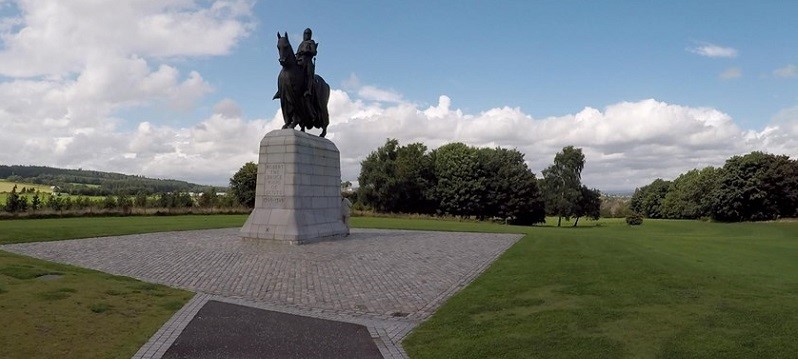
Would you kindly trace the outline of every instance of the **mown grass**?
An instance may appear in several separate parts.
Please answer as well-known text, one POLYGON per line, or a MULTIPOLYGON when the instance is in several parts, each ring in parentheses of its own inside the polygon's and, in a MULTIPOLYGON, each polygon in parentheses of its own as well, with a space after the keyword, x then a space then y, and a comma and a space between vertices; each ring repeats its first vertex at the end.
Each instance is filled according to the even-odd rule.
POLYGON ((151 216, 117 217, 56 218, 52 219, 21 219, 0 221, 0 244, 46 241, 118 235, 196 229, 206 229, 242 226, 248 215, 191 215, 189 216, 151 216))
POLYGON ((647 221, 641 226, 631 227, 617 221, 588 222, 576 228, 546 226, 530 228, 477 223, 422 220, 352 218, 356 226, 458 231, 516 232, 527 234, 468 287, 454 296, 404 341, 404 347, 413 358, 567 358, 579 357, 680 358, 713 357, 733 358, 792 357, 798 352, 798 262, 798 223, 757 223, 723 224, 692 221, 647 221))
MULTIPOLYGON (((192 293, 128 278, 76 267, 48 262, 0 251, 0 322, 4 326, 0 332, 0 358, 129 358, 178 310, 192 297, 192 293)), ((0 244, 67 239, 152 232, 241 226, 247 215, 136 217, 112 218, 83 218, 0 221, 0 244)))
POLYGON ((130 358, 170 316, 194 295, 189 292, 158 285, 150 285, 130 278, 111 275, 95 271, 43 261, 0 251, 0 316, 4 326, 0 333, 0 358, 130 358))

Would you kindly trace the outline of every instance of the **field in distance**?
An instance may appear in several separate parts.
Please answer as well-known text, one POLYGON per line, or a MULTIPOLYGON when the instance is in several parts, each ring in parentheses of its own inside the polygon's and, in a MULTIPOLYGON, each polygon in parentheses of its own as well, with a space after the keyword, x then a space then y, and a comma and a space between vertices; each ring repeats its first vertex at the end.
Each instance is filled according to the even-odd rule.
POLYGON ((43 193, 52 193, 52 187, 48 185, 43 185, 30 183, 16 182, 11 182, 4 179, 0 179, 0 193, 10 193, 15 185, 17 186, 17 190, 18 194, 23 188, 34 188, 34 191, 39 191, 43 193))

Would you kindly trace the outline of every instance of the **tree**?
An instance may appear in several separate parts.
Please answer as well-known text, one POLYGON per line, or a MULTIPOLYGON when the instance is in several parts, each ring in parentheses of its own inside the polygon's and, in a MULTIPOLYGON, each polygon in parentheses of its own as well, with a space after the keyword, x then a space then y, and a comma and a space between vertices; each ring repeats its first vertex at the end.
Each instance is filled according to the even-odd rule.
POLYGON ((661 204, 663 218, 690 219, 695 219, 705 217, 710 217, 712 213, 712 194, 715 189, 719 175, 720 170, 712 167, 707 167, 700 170, 694 169, 683 174, 676 178, 671 184, 661 204))
POLYGON ((146 208, 148 204, 148 198, 147 193, 143 191, 140 191, 136 193, 134 200, 134 205, 139 208, 146 208))
POLYGON ((103 208, 106 209, 113 209, 117 208, 118 204, 118 203, 115 198, 111 195, 107 195, 103 200, 103 208))
POLYGON ((4 208, 5 211, 13 213, 18 211, 20 206, 20 197, 17 193, 17 187, 15 184, 7 197, 6 202, 4 208))
POLYGON ((576 227, 580 217, 586 217, 590 219, 597 220, 600 218, 601 213, 601 192, 597 189, 590 189, 586 186, 582 185, 580 198, 574 207, 573 215, 575 219, 573 226, 576 227))
POLYGON ((545 206, 535 176, 529 169, 524 160, 524 155, 515 149, 491 148, 478 149, 479 172, 484 178, 484 187, 480 193, 480 199, 481 205, 477 207, 481 212, 475 213, 482 219, 490 217, 501 218, 512 224, 523 225, 529 225, 545 222, 545 206))
POLYGON ((778 156, 761 152, 753 152, 743 156, 735 156, 727 160, 719 175, 718 183, 712 194, 713 216, 716 220, 725 221, 767 220, 798 215, 798 164, 786 156, 778 156))
POLYGON ((633 212, 637 213, 649 218, 663 218, 662 202, 668 192, 672 182, 660 179, 656 179, 651 184, 636 189, 630 201, 630 207, 633 212))
MULTIPOLYGON (((175 194, 175 206, 181 208, 189 208, 194 207, 194 200, 191 195, 187 192, 180 192, 175 194)), ((254 207, 254 202, 253 205, 254 207)))
POLYGON ((158 207, 163 208, 174 208, 175 206, 175 197, 173 193, 162 193, 158 196, 157 201, 157 203, 158 207))
POLYGON ((37 190, 31 200, 31 206, 30 206, 33 211, 37 211, 38 210, 42 207, 42 203, 39 190, 38 192, 37 190))
POLYGON ((18 206, 17 211, 22 212, 23 212, 27 211, 29 203, 28 202, 28 198, 25 196, 20 196, 18 200, 18 206))
POLYGON ((431 153, 436 183, 434 194, 439 210, 443 213, 459 216, 467 216, 482 213, 484 205, 482 199, 486 181, 480 167, 478 154, 477 150, 462 143, 452 143, 440 147, 431 153))
POLYGON ((396 174, 401 191, 397 211, 404 213, 433 213, 435 206, 431 199, 432 195, 432 188, 434 180, 431 158, 427 151, 427 147, 420 143, 412 143, 405 146, 399 147, 397 151, 396 164, 396 174))
POLYGON ((198 203, 200 207, 208 208, 212 208, 217 206, 219 201, 218 196, 214 187, 210 187, 202 192, 199 198, 198 203))
POLYGON ((117 197, 117 207, 121 209, 122 209, 123 213, 129 214, 130 213, 133 206, 134 202, 133 198, 125 194, 119 194, 117 197))
POLYGON ((380 212, 421 213, 431 213, 434 207, 431 197, 432 168, 430 156, 426 152, 426 146, 419 143, 414 143, 400 147, 397 139, 388 139, 385 144, 369 154, 361 164, 361 171, 358 179, 360 186, 357 197, 362 203, 380 212))
POLYGON ((85 196, 78 195, 74 202, 75 209, 76 208, 82 210, 91 207, 93 203, 92 202, 88 197, 83 197, 85 196))
POLYGON ((585 159, 581 149, 568 146, 555 155, 554 163, 543 171, 543 179, 544 195, 546 202, 546 209, 550 214, 558 216, 558 228, 561 224, 562 218, 570 219, 575 213, 576 206, 580 199, 582 193, 581 186, 581 172, 584 167, 585 159))
POLYGON ((63 201, 61 197, 57 195, 53 194, 50 194, 47 201, 47 207, 54 211, 59 211, 63 210, 63 201))
POLYGON ((67 196, 62 199, 62 203, 63 203, 62 207, 64 210, 68 210, 72 209, 73 205, 73 201, 72 201, 71 197, 67 196))
POLYGON ((254 208, 255 203, 258 166, 253 162, 248 162, 239 169, 230 180, 230 189, 233 194, 240 204, 249 208, 254 208))

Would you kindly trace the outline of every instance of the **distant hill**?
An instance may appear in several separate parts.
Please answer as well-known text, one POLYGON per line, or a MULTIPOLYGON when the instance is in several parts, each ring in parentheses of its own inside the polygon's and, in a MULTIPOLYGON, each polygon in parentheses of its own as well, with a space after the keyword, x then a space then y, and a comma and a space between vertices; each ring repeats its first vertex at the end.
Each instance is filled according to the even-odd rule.
POLYGON ((78 169, 66 169, 41 166, 10 166, 0 165, 0 179, 6 179, 10 181, 33 183, 43 185, 56 186, 58 192, 82 195, 98 196, 124 194, 132 195, 140 192, 151 194, 173 192, 201 192, 212 186, 196 184, 184 181, 169 179, 156 179, 140 176, 117 173, 78 169))

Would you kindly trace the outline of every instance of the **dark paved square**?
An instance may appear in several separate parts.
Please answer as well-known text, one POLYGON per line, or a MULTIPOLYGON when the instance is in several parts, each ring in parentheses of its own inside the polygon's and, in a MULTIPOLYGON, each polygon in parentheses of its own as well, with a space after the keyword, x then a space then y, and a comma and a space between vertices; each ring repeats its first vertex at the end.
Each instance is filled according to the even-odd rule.
POLYGON ((200 310, 165 354, 162 358, 351 358, 383 358, 365 326, 360 325, 288 314, 215 301, 208 301, 200 310))

